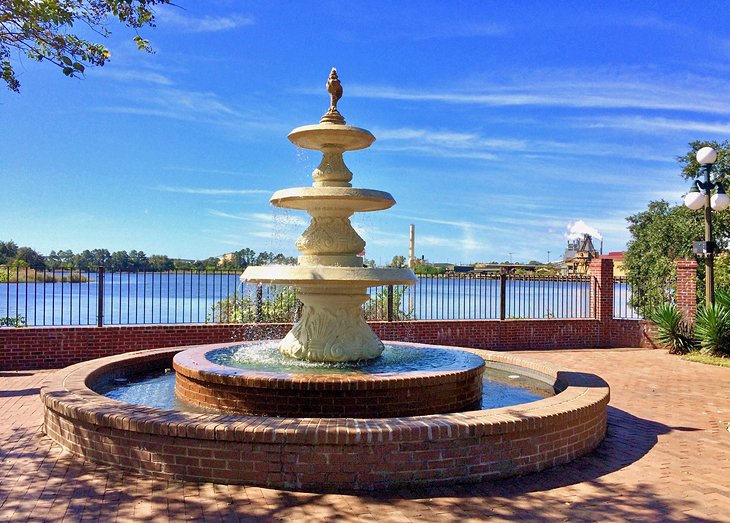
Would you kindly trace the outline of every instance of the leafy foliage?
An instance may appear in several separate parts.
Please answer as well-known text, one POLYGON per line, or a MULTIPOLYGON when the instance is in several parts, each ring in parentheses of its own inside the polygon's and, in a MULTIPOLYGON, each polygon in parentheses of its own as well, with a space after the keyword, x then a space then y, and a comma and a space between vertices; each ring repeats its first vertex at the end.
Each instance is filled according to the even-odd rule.
POLYGON ((255 322, 270 323, 292 323, 300 302, 296 297, 294 289, 290 287, 275 288, 274 294, 261 298, 260 303, 257 297, 248 294, 234 295, 213 305, 208 321, 224 323, 251 323, 255 322))
POLYGON ((22 316, 17 316, 15 317, 0 317, 0 327, 24 327, 26 324, 26 319, 22 316))
MULTIPOLYGON (((371 321, 386 320, 388 315, 388 286, 381 286, 376 291, 364 305, 364 316, 366 320, 371 321)), ((407 289, 406 285, 394 285, 392 299, 393 321, 403 321, 416 319, 413 307, 406 307, 404 302, 407 289)))
POLYGON ((443 274, 447 271, 445 267, 440 267, 432 265, 420 264, 416 264, 413 269, 414 273, 418 275, 438 275, 443 274))
POLYGON ((628 244, 624 261, 628 282, 632 288, 631 306, 646 318, 662 304, 672 301, 671 289, 676 286, 676 259, 692 256, 691 243, 703 236, 703 224, 701 214, 694 212, 683 206, 671 206, 664 200, 650 202, 647 210, 628 217, 629 228, 632 238, 628 244))
MULTIPOLYGON (((632 238, 628 244, 624 262, 628 280, 633 290, 631 304, 638 312, 646 317, 662 303, 671 302, 676 281, 676 259, 693 256, 692 242, 704 239, 704 217, 702 212, 692 211, 682 205, 672 206, 664 200, 649 202, 647 210, 628 217, 629 228, 632 238)), ((677 158, 682 167, 681 175, 685 178, 696 178, 699 167, 695 157, 696 151, 705 146, 712 146, 718 151, 718 158, 713 169, 716 180, 726 180, 730 174, 730 142, 692 141, 688 153, 677 158)), ((720 250, 726 249, 730 238, 730 212, 715 212, 713 216, 713 236, 720 250)), ((730 283, 730 261, 717 256, 715 275, 717 284, 730 283)), ((704 259, 700 258, 698 270, 698 299, 704 297, 704 259)))
POLYGON ((696 152, 703 147, 709 146, 715 149, 718 154, 717 159, 713 167, 713 169, 719 180, 724 182, 730 178, 730 143, 726 140, 722 142, 710 141, 701 141, 697 140, 689 143, 691 149, 684 155, 677 157, 677 161, 682 165, 682 176, 686 179, 692 179, 696 177, 700 167, 695 156, 696 152))
POLYGON ((151 52, 149 42, 137 34, 137 29, 146 26, 155 26, 155 18, 151 7, 158 4, 169 4, 170 0, 1 0, 0 4, 0 76, 10 90, 18 92, 20 87, 11 59, 15 55, 19 57, 24 55, 33 60, 50 62, 60 68, 63 74, 69 77, 80 77, 88 66, 103 66, 110 58, 110 53, 104 45, 92 42, 68 30, 76 25, 86 26, 103 39, 111 34, 108 24, 109 19, 115 19, 120 23, 135 30, 134 40, 139 50, 151 52))
POLYGON ((265 251, 258 254, 249 248, 243 249, 224 258, 222 263, 218 257, 211 257, 204 260, 174 260, 165 255, 152 255, 148 257, 143 251, 134 250, 110 252, 106 249, 85 250, 76 254, 70 250, 51 251, 47 257, 28 247, 20 247, 11 240, 6 242, 0 240, 0 265, 15 267, 30 267, 37 270, 77 269, 83 271, 96 271, 99 266, 103 266, 109 271, 127 272, 146 271, 164 271, 178 269, 202 271, 226 269, 230 270, 243 269, 249 265, 284 264, 296 264, 296 258, 265 251))
POLYGON ((14 258, 17 252, 18 246, 14 241, 11 240, 6 242, 4 241, 0 241, 0 265, 9 264, 14 258))
POLYGON ((730 308, 717 302, 715 305, 703 306, 698 310, 695 328, 695 334, 702 352, 715 355, 730 354, 730 308))
POLYGON ((685 354, 696 348, 691 326, 685 320, 682 313, 674 304, 664 303, 652 311, 649 319, 657 325, 658 330, 657 337, 657 341, 664 346, 668 348, 671 354, 685 354))
POLYGON ((716 292, 716 302, 714 306, 707 307, 705 305, 698 310, 696 322, 695 333, 703 353, 714 356, 730 356, 730 292, 726 289, 721 289, 716 292))
MULTIPOLYGON (((291 323, 295 320, 301 305, 297 298, 295 288, 286 286, 274 287, 274 292, 269 294, 263 293, 259 299, 255 293, 235 294, 214 304, 208 318, 208 322, 235 323, 291 323)), ((387 316, 387 308, 388 292, 387 285, 379 288, 363 307, 364 318, 369 321, 385 320, 387 316)), ((414 319, 413 309, 406 309, 404 301, 407 286, 393 286, 393 321, 404 321, 414 319)))
POLYGON ((406 267, 406 259, 404 256, 400 255, 395 255, 392 259, 390 264, 388 265, 389 267, 398 268, 402 268, 406 267))
POLYGON ((15 267, 0 267, 0 283, 46 283, 63 282, 76 283, 89 281, 89 278, 77 272, 74 273, 68 272, 56 274, 52 272, 48 272, 44 270, 40 271, 27 267, 20 267, 16 264, 15 267))

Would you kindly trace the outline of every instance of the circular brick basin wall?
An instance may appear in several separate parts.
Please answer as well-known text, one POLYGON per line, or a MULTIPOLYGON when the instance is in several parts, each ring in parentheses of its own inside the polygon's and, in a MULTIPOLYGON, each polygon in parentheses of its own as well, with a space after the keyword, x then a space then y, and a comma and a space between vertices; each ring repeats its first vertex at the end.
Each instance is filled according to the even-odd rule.
POLYGON ((356 372, 335 375, 254 371, 219 365, 209 360, 207 354, 217 349, 204 346, 186 350, 174 355, 173 366, 176 372, 176 394, 182 399, 195 405, 230 413, 271 416, 377 418, 426 415, 478 409, 481 403, 484 363, 482 359, 468 352, 462 354, 464 369, 445 371, 413 371, 378 373, 356 372))
POLYGON ((125 354, 77 364, 55 373, 40 391, 45 410, 44 433, 66 449, 89 460, 164 478, 208 482, 248 484, 276 488, 320 491, 385 489, 406 486, 481 481, 530 473, 570 461, 593 450, 605 437, 609 386, 596 375, 561 370, 505 353, 473 351, 487 361, 487 365, 534 377, 554 385, 558 395, 531 403, 496 409, 396 418, 306 418, 200 414, 165 410, 118 402, 95 393, 90 387, 104 379, 169 366, 174 355, 189 346, 125 354))

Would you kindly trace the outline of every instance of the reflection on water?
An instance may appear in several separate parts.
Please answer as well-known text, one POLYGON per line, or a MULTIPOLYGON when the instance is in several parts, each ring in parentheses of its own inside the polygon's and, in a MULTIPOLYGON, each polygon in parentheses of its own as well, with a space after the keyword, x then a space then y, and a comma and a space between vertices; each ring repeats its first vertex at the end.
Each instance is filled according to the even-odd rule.
MULTIPOLYGON (((212 411, 193 406, 177 399, 175 393, 175 372, 169 369, 129 377, 128 381, 108 383, 103 387, 98 387, 95 391, 109 398, 123 402, 165 409, 199 413, 212 411)), ((553 395, 552 389, 543 382, 524 377, 514 378, 514 371, 507 372, 487 367, 484 376, 481 409, 490 409, 511 406, 535 401, 553 395)))

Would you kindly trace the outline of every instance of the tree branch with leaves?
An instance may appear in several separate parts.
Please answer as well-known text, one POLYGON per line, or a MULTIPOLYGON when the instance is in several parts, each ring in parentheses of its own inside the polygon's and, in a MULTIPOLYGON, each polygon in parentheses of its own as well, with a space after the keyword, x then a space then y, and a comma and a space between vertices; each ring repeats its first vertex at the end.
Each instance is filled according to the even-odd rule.
POLYGON ((135 31, 133 39, 141 51, 152 52, 149 42, 140 36, 136 29, 155 26, 155 16, 151 8, 155 5, 170 4, 170 0, 0 0, 0 76, 10 90, 19 92, 20 86, 13 63, 25 56, 33 60, 54 64, 68 77, 79 78, 89 66, 103 66, 110 58, 110 53, 103 44, 90 41, 72 31, 76 25, 85 25, 102 38, 107 38, 111 33, 108 24, 113 19, 135 31))

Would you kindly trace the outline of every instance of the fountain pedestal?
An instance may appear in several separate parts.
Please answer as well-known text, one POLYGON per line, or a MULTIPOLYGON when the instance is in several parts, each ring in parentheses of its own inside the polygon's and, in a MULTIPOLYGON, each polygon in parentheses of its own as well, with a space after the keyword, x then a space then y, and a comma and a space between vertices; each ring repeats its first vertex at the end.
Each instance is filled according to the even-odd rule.
POLYGON ((368 294, 359 288, 354 289, 350 286, 333 286, 320 287, 301 287, 297 295, 304 305, 300 319, 280 343, 280 351, 287 356, 313 361, 327 361, 364 360, 378 357, 383 349, 383 344, 363 319, 362 306, 369 298, 368 294))

